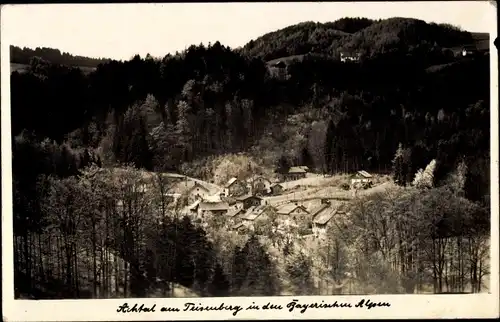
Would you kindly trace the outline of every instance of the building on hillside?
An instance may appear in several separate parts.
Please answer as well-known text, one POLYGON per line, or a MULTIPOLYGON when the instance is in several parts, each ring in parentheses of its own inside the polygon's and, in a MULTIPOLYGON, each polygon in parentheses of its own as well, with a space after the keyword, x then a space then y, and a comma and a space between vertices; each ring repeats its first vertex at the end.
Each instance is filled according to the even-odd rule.
POLYGON ((311 222, 314 221, 314 218, 319 215, 331 208, 329 203, 322 203, 317 207, 315 208, 310 211, 310 216, 311 222))
POLYGON ((314 235, 318 237, 323 236, 324 236, 327 230, 333 222, 332 223, 332 219, 337 212, 337 209, 333 209, 329 207, 323 211, 317 214, 313 220, 312 230, 314 235))
POLYGON ((271 76, 275 78, 280 80, 284 80, 288 79, 288 71, 287 64, 283 61, 280 60, 275 62, 268 64, 269 71, 271 76))
POLYGON ((278 219, 288 224, 301 222, 305 222, 308 220, 307 216, 309 215, 309 211, 303 206, 296 203, 289 203, 283 205, 279 207, 276 213, 278 215, 278 219))
POLYGON ((243 196, 235 198, 235 199, 243 204, 243 209, 247 209, 253 206, 260 206, 262 203, 262 198, 252 195, 247 195, 243 196))
POLYGON ((230 210, 239 209, 243 209, 243 202, 233 197, 221 197, 221 201, 228 203, 230 210))
POLYGON ((227 225, 229 226, 233 226, 241 222, 241 218, 245 213, 244 209, 240 208, 241 209, 232 209, 227 212, 225 216, 226 216, 227 220, 227 225))
POLYGON ((192 180, 182 180, 173 185, 169 190, 168 193, 175 193, 187 196, 188 200, 188 205, 199 199, 204 199, 211 195, 210 189, 199 183, 192 180))
POLYGON ((359 62, 361 58, 361 53, 342 52, 340 54, 340 58, 341 62, 359 62))
POLYGON ((351 187, 353 187, 357 185, 358 184, 362 184, 371 183, 373 178, 372 175, 367 172, 363 170, 361 170, 351 176, 351 187))
POLYGON ((220 216, 224 215, 228 212, 229 208, 229 206, 227 203, 223 202, 210 203, 208 202, 200 202, 199 206, 198 207, 198 214, 199 218, 204 218, 208 216, 220 216))
POLYGON ((287 181, 296 180, 307 177, 306 176, 307 171, 302 168, 302 167, 296 166, 298 167, 290 167, 288 171, 285 174, 284 172, 284 177, 283 179, 287 181))
POLYGON ((475 45, 467 45, 462 48, 462 55, 463 57, 470 56, 474 56, 478 54, 478 51, 475 45))
POLYGON ((267 194, 271 185, 271 181, 266 178, 262 176, 254 176, 248 180, 250 184, 250 189, 252 194, 255 195, 263 195, 267 194))
POLYGON ((270 194, 274 196, 279 195, 283 193, 284 189, 283 185, 282 185, 278 183, 275 183, 270 186, 270 194))
POLYGON ((267 212, 272 208, 266 205, 260 205, 258 206, 253 206, 248 209, 247 210, 241 217, 242 222, 249 230, 254 231, 255 231, 258 225, 262 222, 269 218, 267 214, 267 212))
POLYGON ((299 166, 299 168, 300 168, 307 172, 310 172, 310 170, 308 166, 299 166))
POLYGON ((234 177, 233 177, 225 184, 224 189, 224 195, 228 197, 233 196, 240 196, 245 194, 248 190, 246 185, 245 182, 243 182, 234 177))

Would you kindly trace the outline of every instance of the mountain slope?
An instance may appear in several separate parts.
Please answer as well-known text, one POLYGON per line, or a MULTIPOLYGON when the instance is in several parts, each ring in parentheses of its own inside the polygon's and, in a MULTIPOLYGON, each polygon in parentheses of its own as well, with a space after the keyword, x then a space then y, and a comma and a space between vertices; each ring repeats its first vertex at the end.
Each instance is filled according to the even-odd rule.
POLYGON ((365 18, 344 18, 334 22, 326 23, 305 22, 294 25, 269 33, 249 42, 242 50, 247 55, 259 57, 267 61, 281 57, 311 53, 326 54, 336 56, 341 51, 358 51, 372 56, 389 51, 405 51, 412 50, 420 46, 446 48, 472 43, 473 39, 472 34, 450 25, 430 23, 421 20, 396 17, 377 21, 373 21, 365 18))

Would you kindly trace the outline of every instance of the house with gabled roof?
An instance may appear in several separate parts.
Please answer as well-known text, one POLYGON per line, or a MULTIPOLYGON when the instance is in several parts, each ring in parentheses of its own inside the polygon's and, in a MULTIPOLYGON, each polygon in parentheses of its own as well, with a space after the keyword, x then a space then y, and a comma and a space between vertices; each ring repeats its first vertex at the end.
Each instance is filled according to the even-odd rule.
POLYGON ((209 188, 199 183, 192 180, 181 180, 176 183, 169 189, 169 193, 174 193, 184 195, 186 195, 188 199, 188 203, 192 203, 197 200, 202 200, 209 196, 211 193, 209 188))
POLYGON ((352 187, 359 184, 367 184, 372 182, 372 180, 373 176, 367 172, 363 170, 360 170, 351 176, 351 187, 352 187))
POLYGON ((308 220, 307 216, 309 215, 309 211, 303 206, 296 203, 290 203, 282 205, 278 208, 276 214, 278 215, 278 219, 288 224, 300 222, 304 222, 308 220))
POLYGON ((245 210, 241 208, 237 209, 231 209, 227 212, 225 216, 227 219, 227 225, 234 225, 242 221, 241 218, 241 217, 245 215, 245 210))
POLYGON ((313 224, 312 229, 313 233, 317 236, 324 236, 328 228, 333 224, 334 216, 344 211, 337 208, 333 208, 329 207, 323 211, 317 214, 313 220, 313 224))
POLYGON ((241 214, 241 220, 245 226, 246 226, 253 231, 254 229, 255 231, 255 224, 264 221, 270 217, 268 217, 269 211, 273 210, 272 206, 266 205, 261 205, 257 206, 253 206, 248 209, 247 210, 242 216, 241 214))
POLYGON ((214 216, 215 215, 220 216, 224 215, 228 212, 229 208, 228 204, 224 202, 200 202, 198 208, 198 217, 203 218, 210 215, 214 216))
POLYGON ((296 203, 288 203, 279 207, 277 211, 277 214, 282 215, 290 215, 296 213, 309 213, 307 209, 301 205, 300 205, 296 203))
POLYGON ((235 177, 232 177, 224 186, 224 194, 226 197, 233 196, 239 196, 243 195, 248 192, 246 191, 248 190, 245 182, 239 180, 235 177))
POLYGON ((326 211, 330 208, 330 204, 328 203, 321 203, 320 205, 310 211, 310 216, 312 222, 316 216, 326 211))
POLYGON ((253 206, 258 206, 262 204, 262 198, 259 197, 251 194, 248 194, 238 197, 235 198, 237 202, 241 202, 243 206, 243 209, 247 209, 253 206))
POLYGON ((290 167, 288 171, 283 174, 285 180, 297 180, 303 178, 307 177, 306 176, 307 171, 303 168, 300 166, 293 166, 295 167, 290 167))
POLYGON ((267 194, 271 185, 271 181, 268 179, 260 175, 258 175, 252 177, 248 179, 248 181, 251 187, 251 193, 255 195, 263 195, 267 194))

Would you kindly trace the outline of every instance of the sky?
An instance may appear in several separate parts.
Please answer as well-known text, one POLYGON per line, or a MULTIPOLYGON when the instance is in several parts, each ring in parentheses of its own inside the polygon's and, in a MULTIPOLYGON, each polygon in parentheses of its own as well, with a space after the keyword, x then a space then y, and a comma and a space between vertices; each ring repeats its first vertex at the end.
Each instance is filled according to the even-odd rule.
POLYGON ((148 53, 156 57, 162 57, 169 53, 185 50, 189 45, 219 41, 224 45, 234 48, 245 45, 249 41, 267 33, 304 21, 326 22, 345 17, 364 17, 374 19, 382 19, 392 17, 405 17, 421 19, 428 22, 448 23, 473 32, 492 32, 496 27, 496 9, 487 1, 444 1, 440 2, 362 2, 246 3, 178 3, 156 4, 69 4, 12 5, 2 7, 1 26, 2 42, 22 47, 51 47, 76 55, 129 60, 134 54, 139 54, 143 57, 148 53))

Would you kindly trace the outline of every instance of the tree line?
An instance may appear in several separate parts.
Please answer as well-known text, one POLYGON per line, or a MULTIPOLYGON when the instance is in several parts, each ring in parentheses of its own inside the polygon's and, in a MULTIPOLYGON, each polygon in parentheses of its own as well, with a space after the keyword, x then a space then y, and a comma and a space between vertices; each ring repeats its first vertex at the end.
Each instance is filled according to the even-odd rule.
POLYGON ((25 47, 21 48, 20 47, 11 45, 10 48, 10 57, 11 63, 23 64, 28 65, 33 57, 38 57, 55 64, 79 67, 91 67, 95 68, 100 64, 106 63, 110 61, 110 59, 104 58, 93 58, 75 55, 73 55, 67 52, 61 52, 60 50, 46 47, 38 47, 34 49, 25 47))
POLYGON ((332 59, 308 58, 289 67, 289 81, 280 81, 270 76, 263 62, 257 59, 247 59, 217 43, 212 46, 193 46, 181 54, 166 57, 161 61, 137 57, 127 62, 113 62, 101 66, 87 77, 78 70, 50 64, 41 60, 33 60, 30 73, 12 73, 12 127, 15 135, 26 129, 41 139, 48 137, 60 143, 66 142, 75 148, 91 148, 97 150, 105 163, 130 162, 147 169, 177 170, 183 164, 216 154, 262 150, 274 150, 281 145, 287 147, 287 153, 274 151, 268 163, 275 163, 284 155, 291 164, 307 162, 310 167, 329 172, 348 171, 361 167, 374 171, 390 168, 392 158, 400 143, 425 152, 416 166, 422 166, 439 153, 446 161, 452 163, 460 156, 485 154, 488 146, 489 73, 487 57, 449 64, 438 70, 427 70, 425 63, 414 64, 412 58, 390 56, 360 64, 343 64, 332 59), (304 126, 304 119, 317 128, 304 126), (23 94, 28 88, 33 95, 23 94))
POLYGON ((367 294, 462 293, 475 293, 490 289, 486 279, 490 274, 489 238, 490 224, 490 215, 489 208, 480 206, 463 197, 463 186, 455 175, 446 186, 436 188, 432 187, 395 188, 383 193, 378 193, 355 200, 349 210, 350 214, 337 216, 335 222, 330 228, 326 239, 318 250, 317 256, 324 262, 329 264, 332 269, 323 273, 324 279, 330 278, 344 287, 337 290, 342 294, 367 294), (354 278, 346 278, 345 274, 350 274, 354 278))
MULTIPOLYGON (((17 297, 52 298, 109 298, 132 297, 163 297, 178 296, 183 287, 200 296, 276 295, 280 288, 274 277, 274 267, 260 241, 254 235, 236 244, 228 233, 218 240, 208 236, 204 229, 168 206, 170 201, 164 193, 172 183, 160 175, 144 176, 144 172, 128 167, 117 170, 100 168, 94 164, 79 170, 77 175, 62 177, 41 174, 37 178, 35 199, 28 200, 27 194, 22 201, 14 203, 15 247, 15 285, 17 297), (220 242, 229 243, 228 253, 219 252, 220 242), (275 282, 276 288, 269 288, 275 282)), ((15 182, 15 195, 19 197, 19 185, 15 182)))
POLYGON ((288 56, 310 54, 317 54, 332 55, 338 58, 341 52, 358 52, 367 57, 373 57, 393 52, 419 52, 431 50, 443 57, 451 55, 450 48, 474 43, 471 34, 454 26, 446 24, 427 23, 417 19, 395 17, 387 19, 373 20, 365 18, 342 18, 336 21, 327 23, 305 22, 290 26, 266 34, 251 41, 242 48, 242 52, 248 55, 260 57, 266 61, 288 56))

